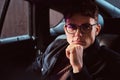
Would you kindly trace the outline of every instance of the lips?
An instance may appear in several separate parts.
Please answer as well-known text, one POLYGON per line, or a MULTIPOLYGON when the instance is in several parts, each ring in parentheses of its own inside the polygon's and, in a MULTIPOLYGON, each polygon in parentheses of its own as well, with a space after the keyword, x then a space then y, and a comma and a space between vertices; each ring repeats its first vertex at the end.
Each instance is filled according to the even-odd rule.
POLYGON ((85 45, 85 41, 73 41, 74 45, 75 44, 85 45))

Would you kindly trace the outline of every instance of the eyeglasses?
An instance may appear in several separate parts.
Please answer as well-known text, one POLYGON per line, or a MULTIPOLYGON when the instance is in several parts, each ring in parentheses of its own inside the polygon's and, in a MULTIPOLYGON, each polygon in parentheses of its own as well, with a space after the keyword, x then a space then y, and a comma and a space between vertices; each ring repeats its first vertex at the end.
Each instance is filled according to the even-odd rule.
POLYGON ((66 24, 65 26, 68 33, 72 34, 76 33, 78 29, 79 29, 82 34, 85 34, 91 31, 92 30, 92 26, 97 25, 97 23, 93 24, 92 25, 88 23, 84 23, 84 24, 79 25, 81 26, 74 24, 66 24))

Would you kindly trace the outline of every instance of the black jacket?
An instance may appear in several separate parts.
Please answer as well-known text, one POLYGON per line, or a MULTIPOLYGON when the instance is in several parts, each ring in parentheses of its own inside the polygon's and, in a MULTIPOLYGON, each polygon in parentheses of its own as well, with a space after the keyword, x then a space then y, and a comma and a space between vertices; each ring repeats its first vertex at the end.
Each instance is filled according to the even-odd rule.
MULTIPOLYGON (((85 50, 84 51, 84 55, 83 59, 84 63, 83 63, 84 65, 82 69, 79 73, 73 74, 71 69, 71 73, 67 80, 72 80, 70 79, 75 80, 120 80, 120 54, 117 53, 103 46, 99 46, 98 42, 97 41, 96 39, 95 43, 85 50)), ((56 40, 50 44, 43 55, 36 58, 36 60, 33 64, 32 69, 35 69, 33 70, 39 74, 37 75, 42 77, 40 77, 41 79, 39 80, 49 80, 50 75, 54 67, 54 66, 57 62, 59 58, 58 57, 62 54, 60 53, 65 53, 65 50, 68 45, 67 41, 65 40, 56 40)))

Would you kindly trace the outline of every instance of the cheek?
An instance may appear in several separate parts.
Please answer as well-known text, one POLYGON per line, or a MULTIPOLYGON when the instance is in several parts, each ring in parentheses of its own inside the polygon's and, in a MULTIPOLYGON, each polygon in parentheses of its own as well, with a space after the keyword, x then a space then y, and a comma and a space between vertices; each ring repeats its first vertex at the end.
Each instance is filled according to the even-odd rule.
POLYGON ((90 37, 91 42, 94 42, 96 35, 96 29, 94 27, 89 35, 89 39, 90 37))
POLYGON ((85 40, 86 42, 86 47, 88 47, 92 44, 93 44, 95 40, 95 36, 92 32, 91 34, 87 35, 85 40))
POLYGON ((91 36, 92 37, 89 37, 85 40, 87 40, 87 44, 90 45, 93 43, 94 43, 95 38, 91 36))
POLYGON ((71 44, 73 39, 72 35, 67 35, 66 33, 68 43, 71 44))

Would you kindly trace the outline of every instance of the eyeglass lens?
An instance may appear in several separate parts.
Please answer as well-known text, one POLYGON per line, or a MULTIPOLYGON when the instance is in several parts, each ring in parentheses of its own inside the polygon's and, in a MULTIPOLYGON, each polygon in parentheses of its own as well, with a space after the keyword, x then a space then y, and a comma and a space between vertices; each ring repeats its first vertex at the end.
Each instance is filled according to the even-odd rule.
POLYGON ((66 25, 67 27, 68 34, 69 33, 74 33, 78 30, 76 29, 80 29, 81 33, 85 33, 89 32, 92 26, 92 25, 88 23, 83 23, 85 24, 82 24, 79 26, 75 24, 70 24, 66 25))

